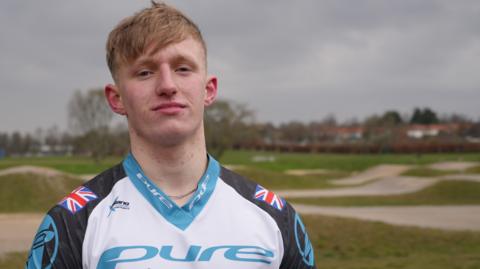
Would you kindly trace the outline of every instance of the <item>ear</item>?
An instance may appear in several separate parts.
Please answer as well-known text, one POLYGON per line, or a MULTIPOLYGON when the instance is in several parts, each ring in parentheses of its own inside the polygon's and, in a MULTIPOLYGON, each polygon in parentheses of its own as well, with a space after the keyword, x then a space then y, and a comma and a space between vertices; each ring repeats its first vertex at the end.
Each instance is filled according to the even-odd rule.
POLYGON ((205 96, 204 101, 204 105, 207 106, 211 105, 215 100, 217 96, 217 78, 214 76, 210 76, 207 78, 207 82, 205 88, 206 93, 205 96))
POLYGON ((105 87, 104 92, 108 103, 112 111, 118 114, 122 115, 126 115, 126 113, 122 98, 121 97, 119 90, 117 86, 112 84, 107 84, 105 87))

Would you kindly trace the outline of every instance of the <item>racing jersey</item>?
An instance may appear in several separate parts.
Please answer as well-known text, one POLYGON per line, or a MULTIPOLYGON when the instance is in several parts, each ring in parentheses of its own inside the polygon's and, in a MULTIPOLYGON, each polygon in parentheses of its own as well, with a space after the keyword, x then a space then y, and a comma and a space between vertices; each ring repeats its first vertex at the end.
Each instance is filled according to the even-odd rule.
POLYGON ((125 268, 167 268, 171 269, 184 268, 260 268, 315 268, 314 253, 304 225, 299 216, 285 200, 259 185, 223 167, 210 155, 206 171, 199 181, 197 190, 185 205, 179 207, 147 177, 133 156, 129 154, 123 162, 102 173, 73 191, 47 213, 37 232, 25 268, 92 268, 102 269, 125 268))

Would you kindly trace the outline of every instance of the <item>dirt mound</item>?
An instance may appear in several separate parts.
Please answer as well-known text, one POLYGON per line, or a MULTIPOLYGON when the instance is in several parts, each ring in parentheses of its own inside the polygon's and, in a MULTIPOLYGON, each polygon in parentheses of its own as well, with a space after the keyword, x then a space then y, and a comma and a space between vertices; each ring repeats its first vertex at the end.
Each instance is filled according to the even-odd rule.
POLYGON ((314 175, 318 175, 327 174, 331 172, 331 171, 324 169, 291 169, 293 170, 289 170, 285 171, 285 174, 297 176, 314 175))
POLYGON ((438 162, 440 163, 435 163, 430 165, 429 167, 433 169, 445 171, 457 170, 458 171, 463 171, 469 168, 474 167, 480 165, 479 163, 473 162, 438 162))
POLYGON ((388 177, 386 178, 380 179, 368 184, 356 187, 330 189, 312 190, 299 190, 279 191, 275 192, 282 197, 291 198, 320 197, 329 197, 352 196, 379 196, 404 194, 418 191, 435 184, 439 180, 431 178, 401 177, 388 177))
POLYGON ((31 246, 36 231, 44 215, 45 214, 24 214, 20 213, 18 214, 0 214, 0 256, 6 253, 11 252, 17 252, 24 251, 28 250, 31 246))
POLYGON ((8 175, 13 174, 23 174, 27 173, 38 174, 46 176, 60 176, 66 174, 62 172, 52 168, 43 167, 35 166, 30 166, 26 165, 24 166, 17 166, 1 170, 0 171, 0 176, 8 175))
POLYGON ((385 164, 383 165, 379 165, 375 166, 357 174, 346 178, 333 180, 329 182, 335 185, 356 185, 361 184, 377 179, 395 176, 397 176, 411 168, 410 166, 404 165, 389 165, 385 164))

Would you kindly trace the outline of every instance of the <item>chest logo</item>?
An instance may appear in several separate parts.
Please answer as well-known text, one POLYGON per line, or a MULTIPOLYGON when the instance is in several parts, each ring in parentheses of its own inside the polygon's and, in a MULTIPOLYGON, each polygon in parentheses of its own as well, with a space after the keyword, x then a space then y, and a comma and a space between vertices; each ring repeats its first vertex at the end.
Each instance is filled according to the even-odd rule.
POLYGON ((227 245, 213 246, 205 248, 198 245, 193 245, 189 246, 188 250, 184 251, 176 249, 171 245, 158 246, 138 245, 120 246, 108 249, 102 253, 97 268, 114 269, 120 264, 125 264, 135 262, 151 260, 160 260, 172 262, 211 262, 218 263, 219 259, 237 262, 270 264, 273 260, 274 256, 274 252, 258 246, 236 245, 227 245), (174 253, 186 253, 178 255, 184 257, 174 257, 174 253))

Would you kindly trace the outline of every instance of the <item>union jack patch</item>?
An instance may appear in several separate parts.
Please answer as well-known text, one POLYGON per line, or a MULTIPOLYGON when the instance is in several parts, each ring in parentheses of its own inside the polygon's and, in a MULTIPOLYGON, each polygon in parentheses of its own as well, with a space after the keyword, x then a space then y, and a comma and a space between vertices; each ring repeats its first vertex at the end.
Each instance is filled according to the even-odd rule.
POLYGON ((58 204, 63 207, 69 211, 73 214, 80 210, 89 202, 94 200, 98 198, 98 196, 89 189, 87 187, 81 186, 80 186, 60 201, 58 204))
POLYGON ((257 200, 263 201, 270 205, 278 210, 282 211, 285 205, 285 200, 282 198, 278 196, 273 192, 270 191, 259 185, 257 185, 255 194, 254 198, 257 200))

